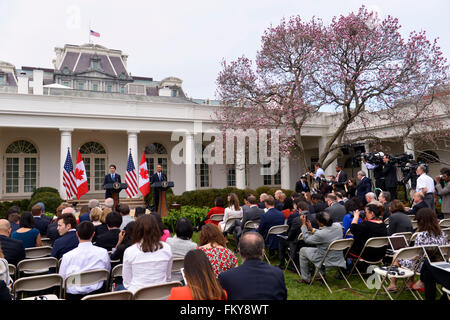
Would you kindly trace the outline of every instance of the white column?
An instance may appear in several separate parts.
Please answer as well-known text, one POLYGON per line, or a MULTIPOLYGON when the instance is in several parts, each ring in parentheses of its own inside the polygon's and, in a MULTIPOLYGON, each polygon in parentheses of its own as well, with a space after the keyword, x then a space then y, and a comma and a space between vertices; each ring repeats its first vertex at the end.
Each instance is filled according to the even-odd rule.
POLYGON ((281 157, 280 167, 281 173, 281 188, 284 189, 290 189, 290 173, 289 158, 287 157, 281 157))
MULTIPOLYGON (((319 154, 319 158, 320 156, 324 150, 327 142, 328 142, 329 137, 320 137, 318 141, 319 154)), ((335 167, 337 164, 337 159, 336 159, 324 170, 326 176, 330 175, 334 175, 336 174, 335 167)), ((325 160, 322 162, 325 162, 329 157, 327 156, 325 160)), ((324 163, 321 163, 322 167, 324 163)))
POLYGON ((236 188, 241 189, 245 189, 246 185, 245 176, 245 153, 237 152, 236 155, 235 175, 236 179, 236 188))
POLYGON ((190 191, 195 190, 195 150, 194 137, 192 133, 187 133, 186 135, 185 158, 185 162, 186 168, 185 166, 186 176, 186 191, 190 191))
POLYGON ((404 152, 408 154, 412 154, 414 157, 415 159, 415 149, 414 142, 412 138, 406 138, 404 141, 404 152))
POLYGON ((72 161, 76 160, 77 154, 74 154, 72 148, 72 136, 73 128, 60 128, 61 135, 60 150, 60 166, 59 170, 60 176, 60 181, 59 192, 62 199, 66 199, 67 195, 65 189, 63 185, 63 175, 64 165, 66 160, 68 148, 70 150, 72 161))
MULTIPOLYGON (((369 172, 364 162, 362 160, 361 162, 361 170, 366 173, 366 176, 369 177, 369 172)), ((370 143, 367 141, 364 142, 365 148, 365 153, 371 152, 370 151, 370 143)))
POLYGON ((140 160, 138 152, 138 136, 137 136, 139 132, 138 130, 129 130, 127 131, 128 137, 128 144, 127 157, 131 149, 131 151, 135 168, 139 168, 138 161, 140 162, 140 160))

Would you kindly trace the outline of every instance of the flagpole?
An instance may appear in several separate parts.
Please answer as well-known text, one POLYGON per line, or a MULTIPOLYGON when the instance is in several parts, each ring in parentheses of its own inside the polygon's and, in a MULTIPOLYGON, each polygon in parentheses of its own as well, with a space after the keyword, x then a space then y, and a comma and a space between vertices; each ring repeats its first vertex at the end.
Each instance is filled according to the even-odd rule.
POLYGON ((91 42, 91 31, 90 33, 91 27, 91 22, 89 19, 89 45, 91 42))

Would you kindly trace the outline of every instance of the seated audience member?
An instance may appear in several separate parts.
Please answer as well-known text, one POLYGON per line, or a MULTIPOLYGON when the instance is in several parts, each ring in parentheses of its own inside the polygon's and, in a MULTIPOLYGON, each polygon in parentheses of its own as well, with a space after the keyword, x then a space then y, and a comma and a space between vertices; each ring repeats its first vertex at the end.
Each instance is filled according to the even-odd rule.
POLYGON ((276 208, 280 208, 277 210, 281 211, 282 207, 282 204, 280 207, 280 195, 284 192, 281 190, 276 190, 274 194, 274 207, 276 208))
MULTIPOLYGON (((423 193, 419 192, 415 192, 413 196, 413 204, 412 208, 404 208, 407 210, 407 214, 410 215, 417 215, 417 213, 420 209, 425 208, 429 208, 428 204, 424 201, 424 197, 423 193)), ((416 219, 417 221, 417 216, 416 219)))
POLYGON ((248 202, 248 197, 252 195, 250 194, 244 194, 243 199, 244 203, 245 204, 241 206, 241 207, 244 213, 249 207, 248 202))
POLYGON ((19 213, 10 213, 8 216, 7 220, 10 222, 11 231, 13 232, 20 228, 20 217, 19 213))
POLYGON ((162 221, 160 214, 156 212, 151 212, 151 215, 155 216, 155 217, 157 220, 159 228, 161 232, 161 238, 160 240, 164 242, 170 237, 170 232, 165 226, 162 221))
POLYGON ((118 236, 118 240, 116 245, 112 249, 111 256, 111 260, 120 260, 120 263, 123 263, 123 256, 124 252, 128 247, 132 245, 132 236, 134 229, 135 225, 135 221, 131 221, 133 222, 128 223, 124 230, 121 230, 118 236))
POLYGON ((238 247, 239 239, 243 232, 253 230, 248 228, 244 229, 245 224, 249 221, 254 221, 259 222, 262 214, 264 214, 264 210, 258 207, 257 198, 252 195, 247 198, 249 208, 243 212, 243 216, 241 221, 236 221, 236 223, 233 234, 234 234, 234 238, 236 246, 236 248, 238 247))
MULTIPOLYGON (((353 234, 354 242, 351 248, 350 247, 348 258, 356 260, 358 258, 367 240, 373 237, 383 237, 387 236, 387 230, 386 226, 380 218, 380 212, 377 206, 369 203, 365 208, 365 218, 362 223, 358 223, 360 216, 360 211, 355 209, 353 219, 350 228, 351 233, 353 234)), ((382 247, 380 248, 369 248, 365 249, 362 258, 369 261, 377 261, 384 257, 386 252, 387 247, 382 247)), ((367 265, 361 262, 362 266, 367 265)))
POLYGON ((93 221, 89 219, 91 219, 91 215, 90 214, 93 208, 99 208, 100 205, 98 200, 96 199, 90 199, 88 205, 88 211, 82 214, 80 209, 80 213, 79 220, 80 222, 85 221, 93 221))
POLYGON ((291 198, 285 198, 283 202, 283 206, 281 211, 285 217, 285 219, 288 219, 290 215, 294 212, 293 209, 293 202, 291 198))
POLYGON ((9 216, 14 213, 19 214, 20 216, 20 211, 21 211, 20 207, 16 205, 12 206, 7 210, 5 217, 6 220, 9 220, 9 216))
MULTIPOLYGON (((94 235, 95 229, 92 223, 88 221, 84 221, 78 225, 76 233, 79 243, 77 247, 63 255, 59 270, 59 274, 65 279, 70 275, 87 271, 99 269, 105 269, 110 271, 110 259, 107 251, 92 244, 92 240, 94 235)), ((90 294, 100 293, 103 286, 103 281, 86 286, 81 286, 73 285, 66 288, 66 300, 79 300, 84 296, 90 294)))
POLYGON ((239 204, 239 200, 238 196, 234 193, 229 194, 229 204, 227 208, 225 209, 224 214, 223 221, 219 222, 219 226, 222 232, 228 232, 232 233, 234 230, 234 222, 232 221, 228 221, 228 219, 233 218, 237 218, 242 219, 243 215, 243 211, 239 204))
POLYGON ((227 240, 219 228, 219 227, 213 224, 208 224, 203 226, 200 233, 199 242, 199 249, 203 250, 207 255, 211 263, 213 269, 216 275, 220 274, 220 273, 236 266, 237 266, 238 260, 234 253, 226 247, 227 240))
POLYGON ((197 244, 191 240, 193 233, 193 228, 192 224, 190 220, 182 217, 183 218, 179 218, 175 226, 175 236, 167 238, 166 242, 170 245, 172 252, 174 258, 184 258, 188 251, 189 251, 197 248, 197 244))
POLYGON ((390 217, 389 204, 391 200, 391 196, 389 192, 388 191, 384 191, 380 193, 378 199, 380 202, 384 207, 384 213, 382 219, 384 220, 390 217))
POLYGON ((343 206, 348 199, 344 197, 343 193, 341 192, 335 192, 335 195, 337 199, 336 201, 343 206))
MULTIPOLYGON (((425 260, 421 269, 420 270, 420 280, 424 283, 425 300, 435 300, 436 296, 436 285, 439 284, 448 289, 450 289, 450 279, 449 272, 436 267, 429 264, 427 260, 425 260)), ((447 293, 443 292, 440 299, 442 301, 448 301, 447 293)))
POLYGON ((140 217, 140 216, 146 214, 146 208, 144 207, 137 207, 135 208, 134 217, 136 219, 140 217))
POLYGON ((103 234, 109 231, 106 223, 106 218, 108 214, 112 212, 112 211, 110 208, 106 207, 102 209, 102 214, 100 220, 101 224, 96 226, 95 227, 95 233, 93 241, 95 243, 98 237, 103 234))
POLYGON ((156 216, 150 214, 141 216, 136 220, 132 238, 133 244, 125 250, 123 257, 123 269, 122 273, 123 283, 118 289, 124 289, 129 290, 134 293, 139 289, 146 286, 167 282, 171 280, 171 272, 173 261, 173 257, 170 247, 167 243, 160 241, 161 234, 156 216))
POLYGON ((71 213, 63 213, 59 218, 57 222, 58 227, 58 231, 60 238, 56 239, 53 245, 52 252, 52 257, 59 259, 66 253, 72 250, 77 247, 79 243, 78 238, 76 233, 77 223, 75 216, 71 213))
POLYGON ((90 214, 90 209, 88 205, 85 205, 81 206, 78 218, 79 222, 86 221, 91 221, 89 220, 90 214))
POLYGON ((100 220, 101 220, 102 214, 102 209, 98 207, 95 207, 91 209, 89 215, 89 220, 84 220, 86 221, 90 221, 93 223, 94 227, 96 227, 102 224, 100 220))
POLYGON ((372 201, 377 200, 376 194, 372 192, 369 192, 365 194, 366 203, 371 203, 372 201))
POLYGON ((301 194, 303 192, 310 192, 310 188, 307 181, 307 176, 303 175, 302 175, 299 181, 297 181, 295 187, 295 191, 299 194, 301 194))
POLYGON ((180 287, 175 287, 171 289, 171 292, 168 300, 226 300, 227 298, 226 292, 223 290, 212 268, 208 258, 202 250, 195 250, 195 249, 187 252, 184 259, 184 274, 187 282, 186 286, 180 287))
POLYGON ((58 220, 62 214, 66 213, 70 213, 74 215, 75 215, 75 211, 73 207, 68 207, 64 204, 62 204, 57 208, 56 213, 56 219, 52 220, 47 229, 47 237, 52 240, 52 246, 54 242, 54 241, 60 237, 60 235, 58 231, 58 220))
POLYGON ((39 230, 41 235, 42 236, 46 235, 47 231, 47 228, 51 220, 46 216, 43 213, 42 208, 39 204, 35 204, 32 208, 31 212, 35 221, 35 228, 39 230))
POLYGON ((263 261, 264 253, 264 240, 262 236, 255 232, 247 232, 242 235, 239 244, 239 251, 242 258, 242 264, 236 268, 233 268, 218 275, 218 279, 222 287, 227 293, 229 300, 287 300, 287 291, 283 272, 279 269, 263 261))
MULTIPOLYGON (((330 214, 326 212, 320 212, 316 214, 316 218, 319 225, 319 229, 314 229, 311 224, 304 215, 300 216, 300 220, 302 224, 301 229, 303 236, 303 240, 306 244, 316 246, 314 247, 304 247, 300 249, 299 257, 300 271, 302 279, 297 281, 301 283, 311 283, 311 274, 309 266, 309 263, 313 263, 317 267, 322 260, 331 242, 342 238, 342 226, 338 223, 333 223, 333 221, 330 214)), ((325 261, 325 266, 333 266, 345 268, 346 266, 343 253, 342 251, 333 251, 329 252, 325 261)))
MULTIPOLYGON (((342 224, 344 228, 343 235, 344 233, 344 238, 353 238, 353 235, 348 235, 345 237, 346 234, 349 229, 351 224, 354 217, 354 211, 357 210, 363 210, 364 208, 361 203, 360 203, 358 198, 352 198, 346 202, 344 206, 347 213, 344 217, 342 224)), ((363 222, 361 218, 359 218, 358 223, 359 223, 363 222)))
POLYGON ((106 223, 108 231, 96 237, 95 245, 103 248, 110 252, 113 247, 115 247, 118 241, 118 237, 120 232, 120 227, 122 223, 122 216, 117 212, 114 211, 109 213, 106 217, 106 223))
POLYGON ((332 194, 328 194, 326 197, 326 201, 328 205, 328 206, 324 211, 329 213, 331 218, 334 222, 342 222, 344 217, 346 213, 345 207, 341 204, 337 202, 337 198, 336 196, 332 194))
POLYGON ((114 202, 113 198, 106 198, 104 204, 104 208, 112 209, 110 210, 112 211, 114 204, 114 202))
POLYGON ((208 224, 211 223, 217 225, 219 224, 219 221, 215 221, 210 219, 211 216, 215 214, 224 214, 225 212, 224 203, 222 198, 221 197, 217 197, 215 200, 215 206, 210 209, 205 219, 200 223, 199 228, 200 229, 204 224, 208 224))
POLYGON ((264 193, 263 193, 261 194, 260 195, 259 200, 258 207, 264 210, 266 209, 265 202, 266 197, 267 199, 268 194, 264 193))
POLYGON ((8 301, 12 300, 12 298, 9 287, 11 282, 11 278, 8 271, 8 262, 4 257, 1 246, 0 247, 0 301, 8 301))
MULTIPOLYGON (((278 210, 274 208, 274 198, 269 195, 265 200, 267 211, 261 216, 260 221, 259 227, 256 231, 262 235, 265 240, 267 235, 270 228, 277 225, 283 225, 285 220, 284 215, 278 210)), ((270 235, 268 238, 269 254, 273 254, 275 250, 278 250, 279 241, 279 237, 276 235, 270 235)))
POLYGON ((301 197, 302 196, 304 197, 303 201, 305 201, 308 205, 309 210, 307 210, 311 213, 315 213, 314 206, 313 206, 314 204, 312 200, 312 194, 309 192, 307 192, 303 194, 298 195, 301 197))
POLYGON ((323 200, 323 196, 320 194, 316 193, 311 195, 311 200, 313 204, 313 212, 311 213, 317 213, 325 210, 328 206, 323 200))
POLYGON ((285 202, 287 198, 286 194, 283 192, 279 192, 278 195, 278 199, 276 199, 275 204, 275 208, 280 211, 283 211, 284 205, 285 207, 285 202))
POLYGON ((17 263, 25 258, 25 250, 24 245, 22 241, 10 238, 11 230, 9 221, 5 219, 0 219, 0 247, 3 252, 4 257, 8 262, 10 264, 17 265, 17 263))
MULTIPOLYGON (((417 212, 416 217, 418 225, 417 230, 418 234, 414 243, 414 246, 439 245, 439 246, 448 244, 448 239, 446 235, 442 230, 439 224, 439 222, 433 210, 429 208, 422 208, 417 212)), ((417 260, 400 260, 395 263, 405 268, 414 269, 417 260)), ((415 283, 410 285, 411 288, 415 290, 423 290, 424 286, 422 281, 419 280, 415 283)), ((393 291, 397 290, 396 282, 395 278, 391 278, 391 283, 387 290, 393 291)), ((419 266, 418 270, 420 271, 421 267, 419 266)))
POLYGON ((130 209, 128 205, 126 204, 119 204, 119 206, 118 210, 122 217, 122 223, 120 227, 120 230, 123 230, 128 223, 134 221, 134 217, 130 216, 130 209))
POLYGON ((395 233, 404 232, 413 232, 413 227, 410 219, 405 212, 405 208, 400 200, 394 199, 389 205, 389 210, 391 214, 389 218, 388 229, 388 234, 391 235, 395 233))
POLYGON ((42 246, 41 236, 39 230, 35 228, 35 221, 31 213, 27 211, 22 213, 20 220, 20 228, 17 230, 11 233, 11 238, 23 241, 25 248, 28 248, 42 246))

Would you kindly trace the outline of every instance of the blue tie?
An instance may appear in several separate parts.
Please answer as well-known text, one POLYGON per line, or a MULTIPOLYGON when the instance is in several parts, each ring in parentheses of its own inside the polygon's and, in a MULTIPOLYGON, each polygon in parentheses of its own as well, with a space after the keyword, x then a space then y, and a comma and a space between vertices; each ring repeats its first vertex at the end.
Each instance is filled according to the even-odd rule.
POLYGON ((114 182, 114 180, 115 174, 111 174, 111 177, 114 182))

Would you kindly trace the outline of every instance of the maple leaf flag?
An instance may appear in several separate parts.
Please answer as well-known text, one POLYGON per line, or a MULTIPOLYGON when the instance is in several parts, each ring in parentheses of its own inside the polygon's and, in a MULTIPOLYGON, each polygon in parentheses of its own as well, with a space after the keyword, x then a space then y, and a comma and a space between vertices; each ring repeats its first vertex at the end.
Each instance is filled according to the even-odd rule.
POLYGON ((89 189, 86 172, 83 160, 79 149, 78 151, 76 168, 74 173, 76 181, 77 190, 77 194, 76 195, 78 200, 82 196, 89 191, 89 189))
POLYGON ((145 156, 145 151, 143 151, 141 160, 138 173, 138 183, 139 189, 143 196, 144 198, 150 191, 150 186, 149 177, 146 159, 145 156))

